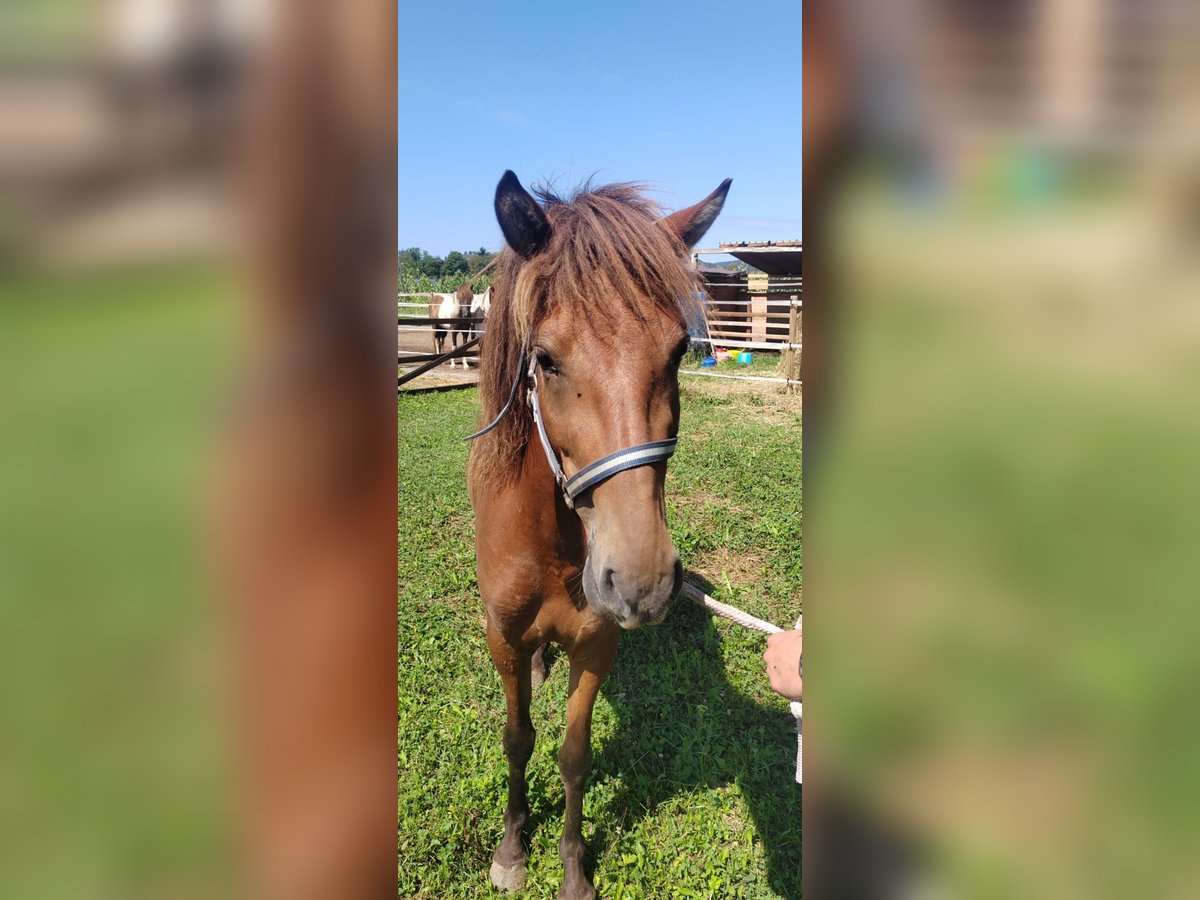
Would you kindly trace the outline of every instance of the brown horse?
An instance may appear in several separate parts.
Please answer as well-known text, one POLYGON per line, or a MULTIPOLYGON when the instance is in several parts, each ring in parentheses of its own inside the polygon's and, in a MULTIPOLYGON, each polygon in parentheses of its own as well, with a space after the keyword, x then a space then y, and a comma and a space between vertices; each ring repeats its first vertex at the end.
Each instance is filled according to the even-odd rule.
POLYGON ((698 204, 663 218, 632 184, 586 189, 569 200, 541 190, 539 205, 509 170, 497 186, 494 211, 507 241, 481 357, 481 396, 485 420, 493 423, 474 444, 469 466, 469 488, 476 519, 478 584, 486 606, 488 648, 504 685, 507 708, 503 745, 510 766, 504 836, 492 859, 491 880, 500 889, 517 890, 524 884, 527 858, 521 834, 528 815, 525 771, 535 743, 529 707, 536 659, 541 679, 541 652, 548 641, 564 647, 570 661, 566 735, 558 759, 565 790, 565 816, 559 850, 566 871, 559 898, 592 898, 596 894, 583 866, 581 826, 583 786, 591 761, 590 731, 594 700, 616 656, 620 630, 661 622, 680 587, 683 570, 665 524, 664 478, 679 425, 677 370, 689 340, 681 305, 690 301, 698 284, 686 255, 720 213, 730 180, 698 204))

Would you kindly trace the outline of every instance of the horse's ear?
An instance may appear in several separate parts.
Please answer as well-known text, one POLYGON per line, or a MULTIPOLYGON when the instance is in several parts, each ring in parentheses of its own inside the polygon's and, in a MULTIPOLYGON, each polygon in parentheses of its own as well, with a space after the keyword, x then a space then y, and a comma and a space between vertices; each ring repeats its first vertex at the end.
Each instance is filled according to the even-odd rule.
POLYGON ((705 234, 720 213, 732 181, 731 177, 726 179, 712 193, 698 203, 663 218, 661 223, 675 233, 689 250, 694 247, 705 234))
POLYGON ((497 186, 494 203, 496 216, 507 242, 521 258, 530 259, 543 250, 549 242, 552 229, 549 221, 540 205, 523 187, 513 172, 509 170, 504 173, 497 186))

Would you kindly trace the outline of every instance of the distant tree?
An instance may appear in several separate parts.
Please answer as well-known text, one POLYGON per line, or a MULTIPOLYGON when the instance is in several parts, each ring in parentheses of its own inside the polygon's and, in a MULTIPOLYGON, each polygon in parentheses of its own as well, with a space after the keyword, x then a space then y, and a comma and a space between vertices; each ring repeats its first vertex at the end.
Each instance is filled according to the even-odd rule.
POLYGON ((464 254, 458 251, 451 251, 445 258, 443 263, 442 272, 443 276, 460 275, 464 275, 468 274, 468 262, 464 254))
POLYGON ((440 278, 444 273, 443 260, 439 257, 429 254, 424 254, 418 264, 418 270, 421 274, 431 278, 440 278))
POLYGON ((470 252, 465 254, 468 271, 473 274, 478 272, 491 262, 495 255, 482 248, 477 252, 470 252))
POLYGON ((402 270, 419 267, 419 264, 424 254, 422 250, 418 247, 413 247, 400 250, 397 255, 398 268, 402 270))

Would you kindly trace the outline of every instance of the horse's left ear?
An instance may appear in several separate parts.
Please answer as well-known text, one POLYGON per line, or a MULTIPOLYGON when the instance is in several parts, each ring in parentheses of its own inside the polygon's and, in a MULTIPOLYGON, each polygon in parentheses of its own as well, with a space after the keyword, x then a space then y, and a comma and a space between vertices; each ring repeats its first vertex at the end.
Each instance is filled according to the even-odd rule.
POLYGON ((694 247, 708 230, 721 211, 727 194, 732 182, 732 178, 727 178, 712 193, 698 203, 663 218, 660 222, 675 233, 689 250, 694 247))

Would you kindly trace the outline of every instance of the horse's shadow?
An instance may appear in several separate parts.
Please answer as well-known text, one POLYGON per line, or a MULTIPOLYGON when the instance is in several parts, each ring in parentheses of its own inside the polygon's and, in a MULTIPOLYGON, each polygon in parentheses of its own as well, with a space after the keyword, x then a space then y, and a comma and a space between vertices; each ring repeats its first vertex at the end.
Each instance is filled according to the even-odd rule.
MULTIPOLYGON (((745 799, 767 857, 769 884, 782 897, 800 897, 801 853, 801 787, 794 782, 795 722, 785 710, 763 706, 746 697, 727 681, 720 636, 706 610, 681 597, 662 625, 625 634, 613 669, 602 691, 617 715, 618 726, 596 754, 592 770, 592 786, 611 779, 617 784, 613 799, 596 811, 603 820, 626 829, 664 802, 697 789, 736 783, 745 799)), ((589 869, 598 857, 612 851, 616 837, 610 828, 599 827, 588 848, 589 869)), ((712 585, 690 571, 687 579, 711 594, 712 585)))

